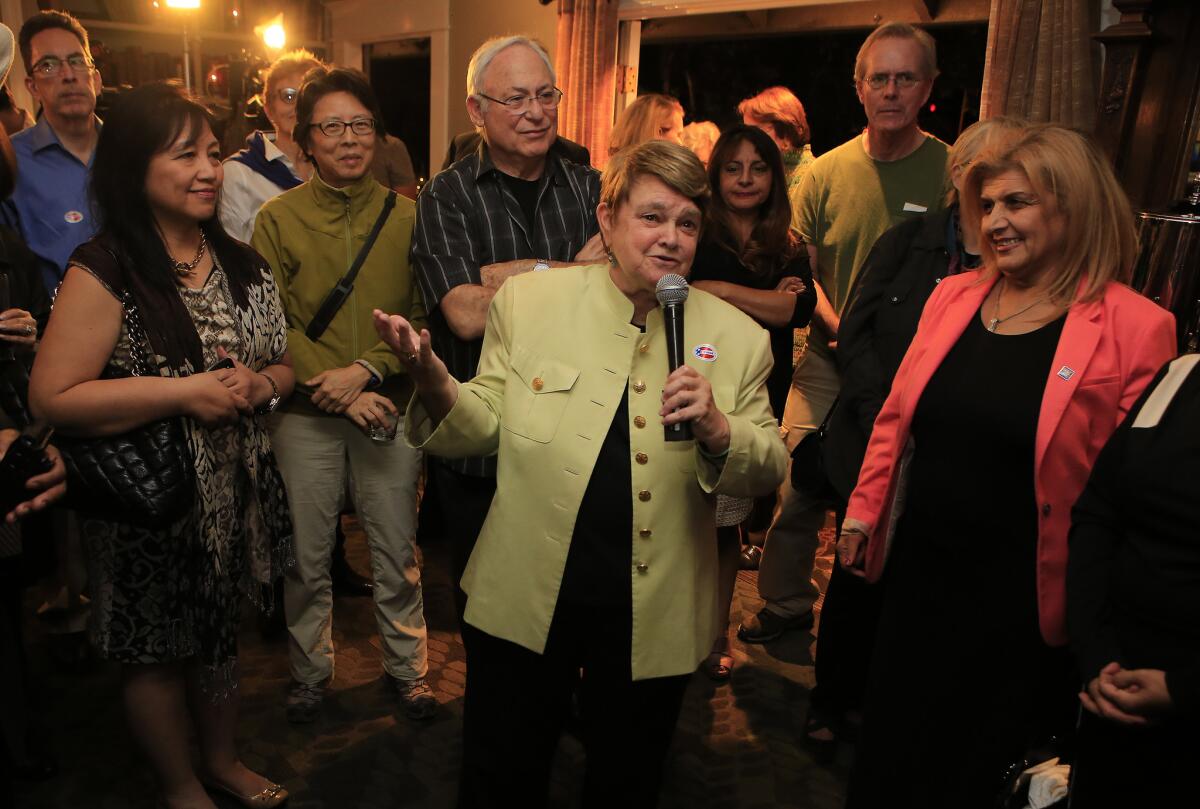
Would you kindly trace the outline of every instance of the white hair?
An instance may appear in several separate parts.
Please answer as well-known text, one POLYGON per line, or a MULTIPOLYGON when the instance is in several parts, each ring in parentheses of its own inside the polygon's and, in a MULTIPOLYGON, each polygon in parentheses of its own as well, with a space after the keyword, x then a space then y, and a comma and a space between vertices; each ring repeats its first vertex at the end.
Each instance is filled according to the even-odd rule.
MULTIPOLYGON (((555 72, 552 61, 544 46, 536 40, 523 35, 510 35, 488 39, 475 51, 470 60, 467 72, 467 96, 478 96, 482 94, 484 77, 491 62, 498 54, 512 46, 521 45, 529 48, 541 58, 550 74, 552 83, 557 84, 555 72)), ((480 99, 481 105, 486 105, 486 99, 480 99)))

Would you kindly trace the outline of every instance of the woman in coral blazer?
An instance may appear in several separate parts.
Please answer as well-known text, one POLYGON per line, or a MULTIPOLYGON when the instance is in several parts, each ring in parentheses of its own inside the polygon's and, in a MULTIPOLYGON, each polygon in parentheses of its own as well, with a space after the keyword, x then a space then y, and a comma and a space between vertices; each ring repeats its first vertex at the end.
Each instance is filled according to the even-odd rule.
POLYGON ((1011 768, 1034 746, 1073 726, 1074 675, 1064 647, 1065 576, 1070 507, 1083 489, 1095 457, 1162 363, 1176 353, 1173 316, 1118 282, 1129 276, 1136 244, 1129 205, 1105 161, 1081 135, 1055 126, 1039 126, 973 165, 963 194, 964 226, 981 226, 985 269, 945 279, 931 297, 875 427, 838 544, 838 562, 873 581, 887 571, 884 604, 848 807, 912 805, 958 807, 991 805, 1011 768), (932 764, 939 768, 936 788, 915 775, 932 764))

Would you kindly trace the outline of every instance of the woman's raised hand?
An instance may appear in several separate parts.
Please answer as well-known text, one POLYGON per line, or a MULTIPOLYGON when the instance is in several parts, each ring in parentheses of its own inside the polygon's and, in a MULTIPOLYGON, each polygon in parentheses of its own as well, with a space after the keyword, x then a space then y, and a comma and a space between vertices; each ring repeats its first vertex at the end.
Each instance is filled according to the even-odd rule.
POLYGON ((442 385, 448 381, 449 375, 445 365, 432 349, 430 332, 424 328, 418 333, 406 319, 399 315, 390 315, 376 308, 373 313, 375 326, 380 338, 398 358, 419 389, 442 385))

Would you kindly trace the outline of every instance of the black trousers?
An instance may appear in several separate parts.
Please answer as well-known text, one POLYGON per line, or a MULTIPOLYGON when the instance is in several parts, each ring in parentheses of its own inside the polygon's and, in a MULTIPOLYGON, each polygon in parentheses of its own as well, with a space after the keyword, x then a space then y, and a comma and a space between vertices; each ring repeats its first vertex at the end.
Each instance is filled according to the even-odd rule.
POLYGON ((633 681, 630 671, 631 615, 629 607, 603 608, 566 605, 559 601, 543 655, 464 625, 468 662, 464 705, 463 760, 458 809, 522 808, 546 807, 553 755, 570 710, 572 692, 578 692, 586 760, 582 804, 585 809, 642 809, 656 806, 665 759, 680 711, 689 675, 633 681))
MULTIPOLYGON (((429 466, 431 478, 435 478, 434 489, 443 527, 450 546, 451 570, 457 618, 462 626, 467 596, 461 588, 460 581, 490 507, 496 488, 495 477, 477 477, 459 473, 434 460, 429 466)), ((467 643, 467 634, 464 627, 464 643, 467 643)))

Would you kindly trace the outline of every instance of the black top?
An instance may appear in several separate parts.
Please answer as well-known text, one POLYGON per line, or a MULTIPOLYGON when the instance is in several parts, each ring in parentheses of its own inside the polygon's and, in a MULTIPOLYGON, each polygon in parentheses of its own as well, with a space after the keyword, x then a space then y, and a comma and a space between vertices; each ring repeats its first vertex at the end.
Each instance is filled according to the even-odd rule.
POLYGON ((816 293, 806 251, 801 249, 791 261, 775 274, 766 275, 753 272, 742 263, 739 257, 730 250, 706 240, 698 247, 689 276, 690 281, 722 281, 759 290, 773 290, 784 277, 798 277, 806 284, 805 291, 797 295, 791 321, 784 327, 774 327, 762 324, 769 332, 774 365, 766 382, 770 402, 777 419, 782 417, 792 378, 793 330, 809 325, 816 301, 816 293))
POLYGON ((980 610, 971 620, 999 644, 1038 637, 1036 566, 1038 522, 1034 475, 1035 441, 1041 402, 1066 316, 1022 336, 987 332, 977 313, 929 381, 914 412, 912 431, 914 446, 904 518, 909 534, 919 536, 931 583, 944 588, 951 604, 959 593, 980 610))
MULTIPOLYGON (((547 155, 544 172, 537 182, 537 195, 532 217, 522 206, 509 183, 491 160, 485 143, 480 143, 476 151, 461 159, 427 183, 418 197, 411 260, 426 305, 434 350, 454 377, 463 382, 476 376, 483 339, 462 340, 452 331, 440 306, 442 298, 459 285, 481 285, 481 266, 522 259, 572 260, 598 229, 595 214, 599 198, 600 177, 596 170, 570 162, 553 147, 547 155)), ((435 461, 466 475, 493 476, 497 465, 494 457, 448 459, 435 457, 435 461)))
POLYGON ((578 511, 559 595, 559 601, 594 606, 628 606, 632 599, 632 527, 633 523, 632 484, 628 411, 628 394, 626 390, 616 411, 601 448, 578 511))
POLYGON ((518 202, 527 223, 534 220, 536 209, 539 184, 539 180, 525 180, 504 174, 503 179, 506 185, 518 202))
POLYGON ((1147 402, 1162 403, 1168 392, 1155 395, 1172 365, 1180 375, 1191 358, 1185 356, 1163 368, 1096 459, 1089 482, 1072 513, 1067 579, 1067 617, 1071 644, 1086 680, 1096 676, 1101 668, 1114 661, 1127 668, 1153 668, 1167 671, 1167 684, 1177 711, 1200 719, 1200 370, 1190 369, 1157 423, 1134 427, 1147 402))

